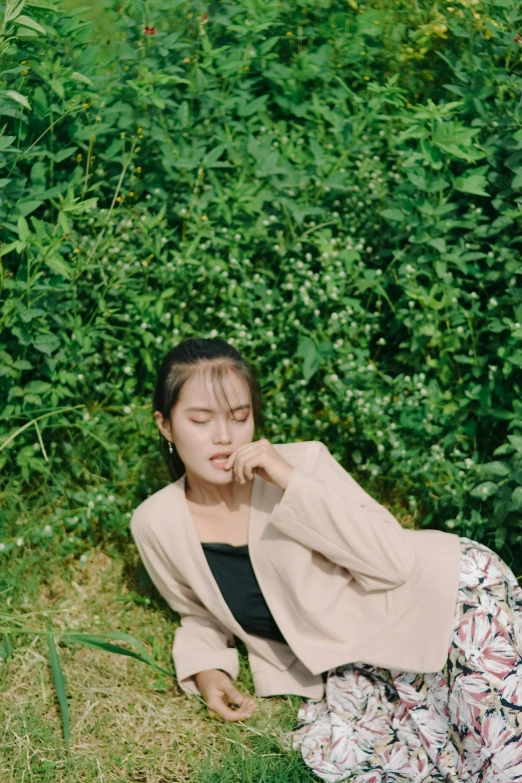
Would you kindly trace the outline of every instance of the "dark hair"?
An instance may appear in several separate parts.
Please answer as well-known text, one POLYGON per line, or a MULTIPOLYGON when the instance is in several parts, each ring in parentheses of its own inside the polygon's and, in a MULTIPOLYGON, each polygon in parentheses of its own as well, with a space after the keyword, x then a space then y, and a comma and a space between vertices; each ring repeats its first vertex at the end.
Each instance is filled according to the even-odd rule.
MULTIPOLYGON (((262 425, 261 394, 259 385, 254 369, 250 366, 237 349, 224 340, 216 338, 187 338, 168 351, 161 362, 158 372, 153 397, 153 411, 160 411, 163 416, 170 421, 172 411, 178 400, 184 384, 197 375, 208 375, 216 393, 222 411, 228 415, 232 414, 232 409, 224 389, 223 380, 232 372, 240 376, 247 386, 250 393, 255 429, 258 430, 262 425)), ((160 450, 165 460, 171 478, 174 482, 184 474, 185 467, 173 443, 173 454, 169 453, 168 442, 159 432, 160 450)))

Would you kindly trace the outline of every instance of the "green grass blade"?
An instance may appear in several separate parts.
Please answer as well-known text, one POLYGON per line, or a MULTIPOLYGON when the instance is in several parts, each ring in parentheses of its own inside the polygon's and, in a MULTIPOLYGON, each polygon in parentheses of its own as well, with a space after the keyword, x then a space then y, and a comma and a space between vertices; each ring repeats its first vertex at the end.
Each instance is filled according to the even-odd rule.
MULTIPOLYGON (((99 637, 86 634, 68 634, 63 636, 63 641, 72 642, 76 642, 91 647, 116 654, 120 654, 134 658, 151 666, 169 677, 174 677, 171 673, 159 666, 148 657, 146 653, 143 655, 114 644, 104 641, 99 637)), ((125 636, 123 633, 121 636, 125 636)))
POLYGON ((12 653, 13 648, 10 639, 10 635, 7 633, 2 633, 2 643, 0 646, 0 656, 3 660, 7 660, 7 659, 12 653))
POLYGON ((62 670, 55 644, 53 634, 48 632, 47 639, 54 685, 61 712, 63 729, 66 746, 69 750, 70 744, 69 715, 66 690, 66 682, 64 674, 62 670))

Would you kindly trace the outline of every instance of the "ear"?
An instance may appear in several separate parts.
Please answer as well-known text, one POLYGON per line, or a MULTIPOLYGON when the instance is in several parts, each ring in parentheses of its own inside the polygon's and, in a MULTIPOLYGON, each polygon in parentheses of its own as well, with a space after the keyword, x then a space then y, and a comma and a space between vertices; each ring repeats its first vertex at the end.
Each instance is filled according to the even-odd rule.
POLYGON ((170 422, 164 417, 160 411, 155 411, 154 416, 158 427, 161 433, 167 440, 172 441, 170 422))

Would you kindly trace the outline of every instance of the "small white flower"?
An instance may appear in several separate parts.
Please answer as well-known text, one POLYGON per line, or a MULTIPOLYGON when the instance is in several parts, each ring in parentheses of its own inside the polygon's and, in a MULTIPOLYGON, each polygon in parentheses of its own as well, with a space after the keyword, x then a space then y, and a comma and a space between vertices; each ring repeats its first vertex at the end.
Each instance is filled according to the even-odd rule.
POLYGON ((234 239, 236 240, 240 240, 241 238, 241 234, 237 233, 234 235, 234 239))
POLYGON ((78 376, 77 376, 79 380, 83 380, 84 379, 84 375, 81 373, 79 373, 78 376))
POLYGON ((91 418, 89 413, 87 412, 83 414, 83 420, 87 421, 91 418))
POLYGON ((495 307, 498 305, 498 301, 493 297, 492 297, 489 302, 489 304, 491 307, 495 307))
POLYGON ((5 549, 5 545, 4 543, 0 543, 0 551, 4 551, 5 549))
POLYGON ((84 563, 87 561, 88 557, 86 554, 82 554, 80 558, 80 561, 84 563))
POLYGON ((115 498, 114 499, 114 495, 109 495, 107 499, 109 502, 113 502, 115 498))
POLYGON ((130 366, 125 366, 123 370, 123 372, 127 374, 131 374, 132 372, 132 370, 130 366))
POLYGON ((128 406, 124 406, 123 408, 123 412, 128 415, 129 414, 132 412, 130 407, 128 406))
POLYGON ((18 546, 22 546, 23 544, 23 537, 22 539, 21 537, 16 540, 16 545, 18 546))
POLYGON ((89 500, 87 506, 92 509, 92 507, 93 509, 95 504, 93 500, 89 500))
POLYGON ((46 525, 45 525, 43 530, 44 530, 45 533, 50 533, 52 529, 50 525, 48 524, 46 525))

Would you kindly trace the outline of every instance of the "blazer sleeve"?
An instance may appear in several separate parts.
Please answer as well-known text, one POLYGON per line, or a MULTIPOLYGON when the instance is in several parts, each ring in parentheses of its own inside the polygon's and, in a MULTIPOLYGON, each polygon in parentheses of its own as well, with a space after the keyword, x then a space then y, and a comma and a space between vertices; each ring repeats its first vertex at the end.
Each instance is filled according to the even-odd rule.
POLYGON ((349 571, 364 590, 369 592, 393 588, 405 582, 415 566, 415 554, 401 525, 389 511, 370 496, 335 459, 323 443, 318 442, 319 446, 315 462, 309 473, 295 465, 288 484, 279 503, 271 514, 269 522, 286 535, 309 548, 317 551, 349 571))
POLYGON ((179 613, 181 625, 175 630, 172 654, 179 686, 185 693, 201 695, 194 679, 194 674, 207 669, 222 669, 235 681, 239 672, 239 660, 237 650, 234 646, 234 635, 223 627, 201 603, 190 586, 176 578, 174 567, 169 563, 160 549, 147 544, 131 525, 131 530, 140 555, 148 574, 158 590, 173 610, 179 613))

